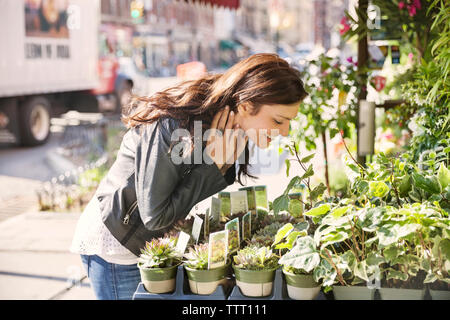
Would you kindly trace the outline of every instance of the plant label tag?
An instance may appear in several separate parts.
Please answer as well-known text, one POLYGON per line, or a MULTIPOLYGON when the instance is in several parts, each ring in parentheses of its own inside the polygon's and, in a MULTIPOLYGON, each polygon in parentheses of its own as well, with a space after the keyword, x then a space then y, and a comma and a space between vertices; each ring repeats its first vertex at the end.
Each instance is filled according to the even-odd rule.
POLYGON ((220 199, 213 197, 212 198, 211 203, 211 207, 210 214, 212 219, 212 223, 213 225, 217 225, 219 223, 220 219, 221 206, 221 202, 220 199))
POLYGON ((250 211, 242 217, 242 238, 243 240, 247 239, 251 239, 251 224, 252 212, 250 211))
POLYGON ((256 200, 256 204, 257 208, 260 207, 265 208, 263 209, 269 210, 268 200, 267 193, 267 188, 264 184, 263 186, 255 186, 256 200))
POLYGON ((245 212, 249 211, 248 210, 247 196, 247 192, 245 191, 237 191, 233 192, 230 192, 231 213, 234 214, 245 212))
POLYGON ((240 244, 240 237, 239 222, 239 218, 236 218, 232 220, 225 224, 225 229, 229 231, 228 240, 229 241, 228 250, 230 252, 234 252, 238 250, 239 250, 240 244))
POLYGON ((182 258, 186 249, 188 243, 190 239, 190 235, 182 231, 180 231, 178 238, 176 248, 176 250, 182 258))
POLYGON ((254 212, 252 213, 256 213, 256 198, 255 189, 252 185, 251 187, 243 187, 238 189, 241 191, 245 191, 247 192, 247 196, 248 210, 254 212))
POLYGON ((208 246, 208 269, 212 269, 223 266, 227 263, 228 249, 228 239, 229 231, 227 230, 216 232, 210 234, 208 246))
POLYGON ((227 217, 225 216, 229 216, 231 212, 230 197, 230 192, 220 192, 218 195, 219 198, 221 202, 220 211, 221 215, 227 217))
POLYGON ((201 228, 203 223, 203 219, 202 219, 196 215, 194 215, 194 221, 192 229, 192 235, 197 244, 198 243, 199 235, 200 237, 201 228))
POLYGON ((209 234, 210 216, 210 210, 208 207, 205 214, 204 227, 204 236, 205 242, 208 238, 209 234))

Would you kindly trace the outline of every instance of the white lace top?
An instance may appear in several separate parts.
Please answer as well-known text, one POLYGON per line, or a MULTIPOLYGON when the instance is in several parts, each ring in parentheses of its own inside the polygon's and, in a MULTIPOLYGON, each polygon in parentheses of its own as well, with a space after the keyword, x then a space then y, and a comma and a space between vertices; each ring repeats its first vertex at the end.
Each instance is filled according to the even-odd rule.
POLYGON ((133 253, 123 246, 120 243, 111 233, 103 223, 97 198, 94 196, 83 211, 77 224, 74 236, 70 250, 71 252, 86 255, 97 255, 109 263, 128 265, 137 264, 137 257, 133 253))

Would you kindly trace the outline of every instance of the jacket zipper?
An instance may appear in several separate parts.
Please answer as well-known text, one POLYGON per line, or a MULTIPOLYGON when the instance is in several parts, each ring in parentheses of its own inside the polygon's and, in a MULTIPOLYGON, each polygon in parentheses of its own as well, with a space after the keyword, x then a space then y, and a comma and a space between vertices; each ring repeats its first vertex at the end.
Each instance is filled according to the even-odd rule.
POLYGON ((131 214, 132 214, 137 206, 137 199, 130 207, 127 212, 123 220, 123 223, 126 225, 128 225, 131 214))

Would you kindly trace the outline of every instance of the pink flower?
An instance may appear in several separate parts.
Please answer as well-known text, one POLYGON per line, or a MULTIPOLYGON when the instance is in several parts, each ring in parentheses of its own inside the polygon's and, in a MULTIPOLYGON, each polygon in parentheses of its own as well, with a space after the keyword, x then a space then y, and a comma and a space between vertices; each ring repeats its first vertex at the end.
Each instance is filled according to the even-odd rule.
POLYGON ((420 0, 413 0, 413 6, 417 7, 415 8, 419 10, 421 9, 421 4, 420 0))
POLYGON ((408 7, 408 11, 410 16, 412 17, 416 15, 416 7, 413 5, 409 6, 408 7))
POLYGON ((352 63, 353 63, 353 59, 354 58, 350 57, 348 59, 347 57, 347 62, 352 63))
POLYGON ((398 8, 401 9, 403 9, 405 7, 405 3, 402 1, 401 0, 398 4, 398 8))
POLYGON ((341 35, 345 34, 349 29, 350 31, 350 25, 349 25, 346 17, 345 16, 341 19, 340 23, 340 27, 339 25, 340 31, 339 29, 340 35, 341 35))

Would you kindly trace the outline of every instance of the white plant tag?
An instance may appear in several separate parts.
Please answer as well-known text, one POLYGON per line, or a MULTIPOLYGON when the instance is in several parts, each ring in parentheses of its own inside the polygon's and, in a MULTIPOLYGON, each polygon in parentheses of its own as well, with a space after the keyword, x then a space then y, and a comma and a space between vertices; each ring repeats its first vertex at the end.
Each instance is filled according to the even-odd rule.
POLYGON ((190 235, 182 231, 180 231, 178 238, 176 248, 176 250, 182 258, 186 249, 188 243, 190 239, 190 235))
POLYGON ((231 214, 235 214, 248 211, 247 192, 245 191, 236 191, 234 192, 230 192, 231 214))
POLYGON ((228 247, 228 230, 224 230, 210 234, 208 246, 208 269, 212 269, 223 266, 227 263, 228 247))
POLYGON ((211 207, 210 214, 212 218, 212 222, 215 226, 216 225, 219 223, 220 219, 221 203, 220 199, 213 197, 212 198, 211 203, 211 207))
POLYGON ((252 212, 250 211, 242 217, 242 238, 243 240, 247 239, 251 239, 251 222, 252 212))
POLYGON ((229 242, 229 252, 234 252, 239 250, 240 246, 240 235, 239 222, 239 218, 235 218, 225 224, 225 229, 230 231, 229 232, 228 238, 229 242))
POLYGON ((196 243, 198 243, 198 241, 200 234, 203 222, 203 219, 202 219, 196 215, 194 217, 194 222, 192 230, 192 235, 196 243))

